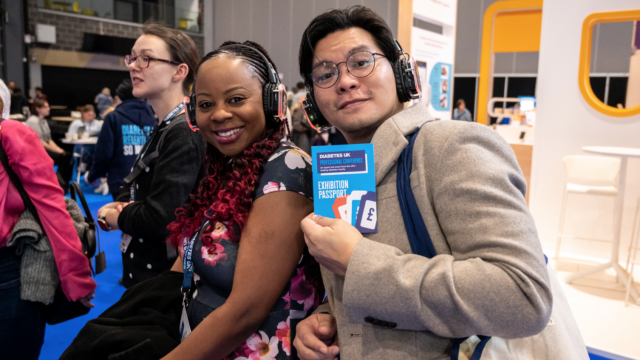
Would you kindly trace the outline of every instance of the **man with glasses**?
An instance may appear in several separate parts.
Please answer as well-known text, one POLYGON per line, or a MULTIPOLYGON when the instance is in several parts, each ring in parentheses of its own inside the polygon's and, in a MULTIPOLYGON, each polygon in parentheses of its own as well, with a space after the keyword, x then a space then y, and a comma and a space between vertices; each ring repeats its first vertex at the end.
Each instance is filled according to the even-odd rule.
POLYGON ((335 359, 340 352, 342 359, 449 359, 457 339, 479 334, 507 338, 527 337, 540 333, 548 324, 552 309, 552 295, 548 273, 536 230, 525 200, 526 183, 512 150, 494 131, 482 125, 453 121, 434 121, 423 126, 415 142, 410 187, 438 255, 431 258, 413 255, 406 231, 397 194, 397 159, 408 144, 407 137, 433 118, 422 102, 405 110, 399 96, 406 90, 405 79, 398 75, 401 52, 384 20, 367 8, 356 6, 347 9, 329 11, 313 19, 303 34, 299 54, 300 71, 307 85, 307 112, 312 123, 321 116, 342 132, 349 144, 373 142, 377 189, 378 233, 364 235, 344 221, 311 215, 301 223, 310 252, 321 265, 328 300, 315 313, 297 326, 294 344, 300 359, 335 359))

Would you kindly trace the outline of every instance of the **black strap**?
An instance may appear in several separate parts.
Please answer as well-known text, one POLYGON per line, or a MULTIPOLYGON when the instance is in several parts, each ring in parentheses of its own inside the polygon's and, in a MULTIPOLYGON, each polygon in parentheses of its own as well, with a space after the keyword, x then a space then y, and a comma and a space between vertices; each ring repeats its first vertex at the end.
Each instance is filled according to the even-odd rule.
POLYGON ((83 208, 85 213, 85 222, 91 224, 95 223, 93 218, 89 207, 87 203, 82 190, 77 182, 72 182, 70 188, 70 195, 74 201, 78 202, 76 196, 78 197, 83 208))
POLYGON ((9 164, 8 157, 4 148, 0 140, 0 160, 3 166, 11 181, 18 191, 23 201, 25 208, 29 210, 34 217, 37 222, 44 231, 36 209, 29 196, 23 186, 18 176, 12 169, 9 164))
MULTIPOLYGON (((163 143, 165 137, 169 130, 177 124, 182 122, 186 122, 186 118, 180 118, 182 119, 173 120, 168 126, 158 131, 162 133, 154 151, 145 156, 138 161, 136 163, 130 174, 124 178, 124 183, 128 184, 134 181, 159 155, 159 150, 163 143)), ((149 144, 153 141, 153 137, 149 140, 149 144)))

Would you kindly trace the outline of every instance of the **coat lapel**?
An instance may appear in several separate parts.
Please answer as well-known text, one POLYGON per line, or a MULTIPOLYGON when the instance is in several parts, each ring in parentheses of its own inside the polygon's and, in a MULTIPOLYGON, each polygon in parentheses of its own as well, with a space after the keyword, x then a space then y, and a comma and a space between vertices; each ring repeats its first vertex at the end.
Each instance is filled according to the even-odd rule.
POLYGON ((390 118, 381 125, 373 136, 372 142, 374 146, 376 185, 383 179, 396 162, 401 153, 408 144, 408 142, 405 136, 413 132, 423 123, 432 119, 431 114, 421 101, 419 103, 397 114, 390 118))

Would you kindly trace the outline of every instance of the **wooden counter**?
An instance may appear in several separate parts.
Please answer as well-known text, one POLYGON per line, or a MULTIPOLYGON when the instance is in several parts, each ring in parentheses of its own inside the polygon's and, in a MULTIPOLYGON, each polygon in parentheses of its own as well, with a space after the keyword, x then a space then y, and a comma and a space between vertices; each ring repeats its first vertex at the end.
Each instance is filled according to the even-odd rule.
POLYGON ((526 201, 529 202, 531 176, 532 158, 533 145, 529 144, 520 144, 510 143, 510 147, 511 146, 516 156, 518 162, 525 178, 527 185, 526 201))

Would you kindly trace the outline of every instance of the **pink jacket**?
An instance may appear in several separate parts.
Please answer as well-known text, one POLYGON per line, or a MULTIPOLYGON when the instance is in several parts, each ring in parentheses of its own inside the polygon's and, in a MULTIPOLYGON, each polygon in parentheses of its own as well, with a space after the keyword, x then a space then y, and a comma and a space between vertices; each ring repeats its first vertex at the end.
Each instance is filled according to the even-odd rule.
MULTIPOLYGON (((0 123, 0 140, 7 154, 11 168, 18 176, 37 210, 45 232, 50 240, 60 277, 62 288, 68 299, 75 301, 87 295, 97 287, 92 277, 88 261, 81 251, 82 246, 71 217, 67 212, 62 190, 59 186, 53 167, 53 162, 46 152, 34 130, 17 121, 7 120, 0 123)), ((14 186, 4 168, 0 166, 0 240, 0 247, 6 246, 13 228, 24 210, 24 205, 18 191, 14 186)))

